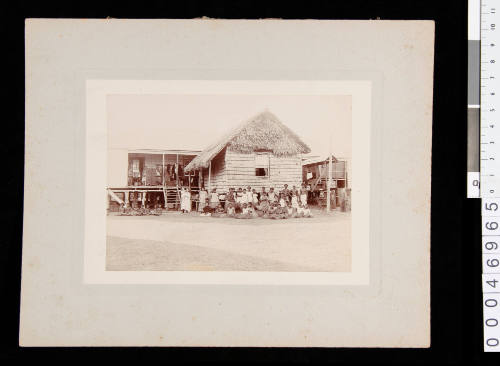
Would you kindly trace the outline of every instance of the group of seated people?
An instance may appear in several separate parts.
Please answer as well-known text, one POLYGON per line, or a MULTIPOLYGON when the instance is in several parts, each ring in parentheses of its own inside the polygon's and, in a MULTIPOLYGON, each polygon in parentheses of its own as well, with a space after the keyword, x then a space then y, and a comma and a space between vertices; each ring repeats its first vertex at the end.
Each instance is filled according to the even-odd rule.
POLYGON ((275 219, 284 219, 294 217, 312 217, 311 211, 307 204, 308 191, 304 185, 298 189, 294 186, 290 190, 285 183, 284 189, 279 192, 275 192, 274 188, 270 188, 268 192, 263 186, 260 192, 250 187, 244 189, 240 188, 237 190, 230 188, 228 193, 221 197, 214 188, 210 194, 204 189, 200 190, 199 199, 199 210, 202 216, 243 218, 242 219, 259 217, 275 219))

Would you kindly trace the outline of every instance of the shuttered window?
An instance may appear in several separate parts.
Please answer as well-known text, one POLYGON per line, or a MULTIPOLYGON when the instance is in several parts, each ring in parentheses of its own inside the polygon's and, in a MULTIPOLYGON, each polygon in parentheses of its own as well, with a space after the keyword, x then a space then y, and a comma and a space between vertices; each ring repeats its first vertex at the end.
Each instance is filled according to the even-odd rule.
POLYGON ((269 174, 269 154, 265 153, 259 153, 255 154, 255 172, 256 176, 267 177, 269 174))

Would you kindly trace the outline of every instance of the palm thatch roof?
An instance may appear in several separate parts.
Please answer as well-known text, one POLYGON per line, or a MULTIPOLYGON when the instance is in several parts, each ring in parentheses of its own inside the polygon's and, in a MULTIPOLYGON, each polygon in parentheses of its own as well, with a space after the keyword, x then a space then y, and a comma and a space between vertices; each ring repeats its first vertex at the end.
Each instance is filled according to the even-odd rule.
POLYGON ((216 142, 205 149, 184 168, 188 172, 202 168, 208 168, 211 160, 220 152, 225 148, 235 152, 244 153, 250 153, 261 150, 271 151, 274 155, 281 156, 287 156, 310 152, 310 148, 292 131, 280 121, 275 115, 268 111, 264 111, 239 125, 216 142))

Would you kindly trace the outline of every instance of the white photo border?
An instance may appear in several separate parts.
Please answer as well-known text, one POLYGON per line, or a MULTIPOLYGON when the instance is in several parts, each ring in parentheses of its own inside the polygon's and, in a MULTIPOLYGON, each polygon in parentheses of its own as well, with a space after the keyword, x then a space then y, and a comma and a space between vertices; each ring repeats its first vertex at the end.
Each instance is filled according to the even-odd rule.
POLYGON ((84 262, 84 273, 83 280, 85 284, 167 284, 246 285, 358 285, 366 286, 370 284, 370 160, 372 108, 372 82, 368 80, 169 80, 106 80, 88 79, 86 83, 86 142, 84 262), (107 127, 107 114, 106 97, 110 94, 166 94, 187 95, 191 94, 220 95, 350 95, 352 99, 352 213, 352 255, 351 272, 265 272, 235 271, 106 271, 106 245, 107 127))

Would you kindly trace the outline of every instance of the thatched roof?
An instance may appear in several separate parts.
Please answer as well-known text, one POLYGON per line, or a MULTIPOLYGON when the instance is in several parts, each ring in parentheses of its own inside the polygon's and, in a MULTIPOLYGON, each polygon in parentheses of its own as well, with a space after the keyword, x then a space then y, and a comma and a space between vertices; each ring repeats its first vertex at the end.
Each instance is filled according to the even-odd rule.
POLYGON ((264 111, 238 126, 231 131, 218 141, 204 150, 184 168, 187 172, 201 168, 208 168, 211 160, 220 152, 227 147, 228 150, 241 153, 250 153, 260 150, 270 150, 274 155, 281 156, 287 156, 310 152, 310 148, 292 131, 281 122, 275 115, 268 111, 264 111))

